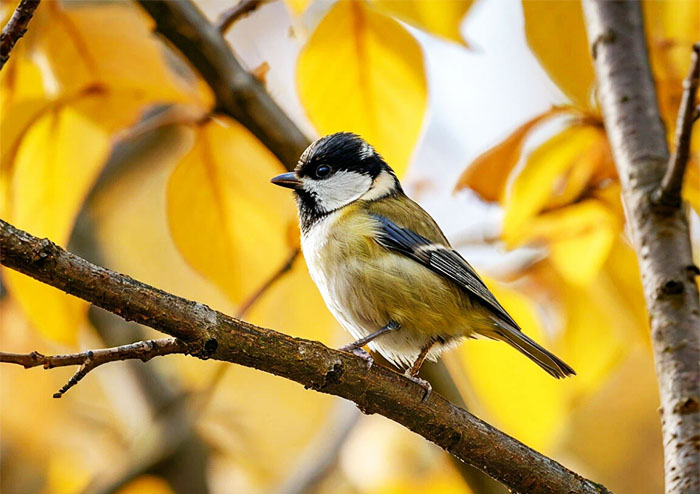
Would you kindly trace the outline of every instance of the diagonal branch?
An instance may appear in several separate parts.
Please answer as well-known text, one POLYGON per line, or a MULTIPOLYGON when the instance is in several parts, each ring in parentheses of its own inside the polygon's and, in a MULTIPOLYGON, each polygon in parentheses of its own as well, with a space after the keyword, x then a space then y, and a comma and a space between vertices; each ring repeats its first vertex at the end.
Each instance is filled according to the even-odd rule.
POLYGON ((650 321, 656 371, 659 383, 667 494, 691 493, 700 491, 700 401, 700 306, 695 276, 700 273, 693 263, 688 223, 679 202, 675 207, 662 206, 653 200, 654 191, 660 186, 669 158, 664 129, 660 115, 645 42, 640 2, 597 0, 585 0, 583 4, 589 41, 592 49, 600 101, 606 129, 620 177, 627 221, 639 262, 650 321))
POLYGON ((406 427, 443 448, 456 457, 478 468, 516 491, 537 494, 564 492, 575 494, 608 493, 607 489, 572 472, 557 462, 538 453, 434 393, 424 402, 422 387, 393 370, 377 365, 368 367, 365 361, 349 353, 331 349, 318 342, 296 338, 235 319, 201 304, 178 297, 87 261, 66 251, 47 240, 34 237, 0 220, 0 264, 79 297, 129 320, 136 320, 157 330, 186 341, 187 352, 192 355, 245 365, 295 381, 307 388, 353 400, 364 413, 378 413, 406 427))
POLYGON ((80 365, 79 369, 71 378, 53 397, 60 398, 72 387, 76 385, 88 373, 97 367, 105 363, 133 359, 139 359, 145 362, 154 357, 177 353, 188 353, 188 348, 186 344, 174 338, 165 338, 161 339, 141 341, 116 347, 93 350, 71 354, 47 356, 35 351, 28 354, 20 354, 0 352, 0 363, 12 363, 21 365, 27 368, 42 366, 46 369, 67 366, 80 365))
POLYGON ((241 123, 272 151, 289 170, 294 169, 298 158, 310 142, 270 96, 263 85, 250 73, 243 68, 216 27, 210 23, 190 0, 169 1, 165 0, 138 0, 139 4, 156 21, 156 30, 182 53, 208 84, 214 93, 216 100, 216 111, 227 114, 241 123))
POLYGON ((19 4, 7 24, 3 29, 0 35, 0 71, 9 59, 11 51, 19 39, 25 34, 28 25, 35 11, 39 5, 40 0, 20 0, 19 4))
POLYGON ((694 115, 696 111, 695 104, 696 96, 700 79, 700 42, 693 46, 690 71, 684 82, 684 90, 677 118, 675 141, 675 150, 670 159, 669 164, 655 198, 658 204, 672 208, 678 208, 681 203, 681 194, 684 174, 689 160, 692 129, 695 119, 694 115))

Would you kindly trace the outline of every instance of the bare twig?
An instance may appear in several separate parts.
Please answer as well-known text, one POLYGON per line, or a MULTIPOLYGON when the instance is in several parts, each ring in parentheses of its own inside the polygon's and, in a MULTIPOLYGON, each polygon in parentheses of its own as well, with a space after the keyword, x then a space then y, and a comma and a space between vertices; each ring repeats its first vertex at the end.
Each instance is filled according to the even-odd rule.
POLYGON ((240 19, 249 15, 262 5, 269 2, 271 0, 241 0, 239 3, 222 13, 214 26, 222 35, 226 33, 231 26, 240 19))
POLYGON ((655 362, 660 391, 667 494, 700 492, 700 373, 698 366, 700 359, 700 305, 695 277, 699 272, 692 259, 688 223, 681 207, 660 207, 652 198, 653 192, 660 186, 669 158, 664 127, 658 111, 657 100, 646 48, 640 2, 597 0, 584 0, 588 38, 592 48, 600 101, 606 129, 620 177, 627 221, 639 262, 650 321, 655 362))
POLYGON ((9 59, 11 51, 19 39, 25 34, 28 25, 35 11, 39 5, 40 0, 20 0, 19 4, 7 24, 3 29, 0 35, 0 71, 9 59))
POLYGON ((157 31, 181 52, 209 85, 216 98, 216 111, 229 115, 245 126, 272 151, 289 170, 295 167, 299 156, 310 143, 308 139, 269 95, 263 85, 250 73, 242 67, 217 29, 202 14, 190 0, 169 1, 165 0, 138 0, 139 4, 155 21, 157 31))
POLYGON ((267 290, 283 277, 286 273, 290 271, 295 261, 300 253, 300 249, 296 248, 292 253, 284 264, 271 276, 266 280, 256 292, 252 294, 242 306, 237 315, 238 318, 243 318, 257 301, 265 294, 267 290))
POLYGON ((0 363, 12 363, 21 365, 27 368, 42 366, 46 369, 67 366, 80 365, 79 369, 61 389, 52 396, 56 398, 60 398, 92 370, 105 363, 133 359, 139 359, 145 362, 154 357, 176 353, 187 353, 187 345, 173 337, 160 339, 141 341, 116 347, 93 350, 71 354, 47 356, 35 351, 28 354, 20 354, 0 352, 0 363))
POLYGON ((227 316, 204 305, 181 298, 89 262, 62 249, 46 239, 39 239, 0 220, 0 264, 79 297, 129 320, 136 320, 157 330, 187 341, 185 353, 202 358, 210 358, 253 367, 301 383, 307 388, 353 400, 364 413, 378 413, 401 424, 515 490, 535 494, 557 492, 577 494, 608 493, 605 488, 570 471, 557 462, 538 453, 434 393, 423 401, 423 387, 399 373, 379 365, 370 366, 361 358, 349 353, 331 349, 318 342, 295 338, 227 316))
POLYGON ((312 494, 318 491, 319 484, 331 473, 336 466, 341 452, 348 438, 361 418, 359 411, 353 407, 347 407, 348 403, 342 403, 334 412, 330 421, 317 435, 315 439, 303 454, 295 466, 292 475, 275 491, 281 494, 312 494))
POLYGON ((675 141, 675 150, 669 161, 668 167, 659 188, 656 192, 655 199, 660 205, 677 209, 681 203, 681 193, 684 174, 689 158, 692 128, 694 122, 695 102, 697 92, 700 81, 700 43, 696 43, 693 47, 690 71, 684 82, 684 90, 677 118, 675 141))

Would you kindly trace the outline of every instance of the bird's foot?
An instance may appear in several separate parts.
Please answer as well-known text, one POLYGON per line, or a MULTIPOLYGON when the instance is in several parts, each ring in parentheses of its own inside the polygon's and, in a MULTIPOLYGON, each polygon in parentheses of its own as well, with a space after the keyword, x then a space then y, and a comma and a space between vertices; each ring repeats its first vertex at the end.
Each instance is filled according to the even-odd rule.
POLYGON ((430 396, 432 392, 432 385, 428 381, 416 376, 411 375, 409 371, 406 371, 404 375, 409 379, 422 387, 424 392, 420 402, 425 402, 430 396))
POLYGON ((365 350, 363 348, 354 346, 351 344, 339 348, 340 351, 348 352, 354 355, 359 357, 366 362, 368 369, 372 366, 374 362, 373 357, 365 350))

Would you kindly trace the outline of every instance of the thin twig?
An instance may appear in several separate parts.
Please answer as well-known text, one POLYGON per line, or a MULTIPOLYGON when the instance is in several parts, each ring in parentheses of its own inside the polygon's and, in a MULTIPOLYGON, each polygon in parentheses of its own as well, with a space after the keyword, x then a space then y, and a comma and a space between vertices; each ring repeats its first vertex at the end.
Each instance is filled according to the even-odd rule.
POLYGON ((364 413, 378 413, 406 427, 443 448, 456 457, 478 468, 516 491, 537 494, 564 492, 572 494, 607 494, 607 489, 572 472, 557 462, 535 451, 451 403, 436 393, 424 400, 422 386, 388 368, 378 365, 368 366, 365 360, 352 354, 328 348, 321 343, 293 337, 230 317, 206 306, 165 292, 121 274, 95 265, 64 250, 46 239, 39 239, 0 220, 0 264, 67 292, 130 320, 136 320, 159 331, 189 341, 186 353, 202 358, 209 358, 249 366, 295 381, 310 389, 342 397, 355 402, 364 413))
MULTIPOLYGON (((273 285, 291 270, 293 263, 300 253, 300 249, 295 249, 286 262, 263 283, 259 289, 253 294, 249 298, 235 316, 240 319, 245 317, 249 311, 273 285)), ((230 367, 227 363, 221 363, 205 387, 199 394, 199 399, 197 413, 199 415, 203 414, 206 410, 223 378, 230 367)))
POLYGON ((187 353, 188 346, 175 338, 158 339, 141 341, 116 347, 102 349, 90 350, 78 353, 59 355, 47 356, 35 351, 28 354, 20 354, 0 352, 0 363, 14 363, 28 368, 42 366, 46 369, 67 366, 80 365, 79 369, 60 390, 53 395, 54 398, 61 398, 68 390, 74 386, 91 371, 100 365, 110 362, 134 359, 139 359, 145 362, 155 357, 175 353, 187 353))
POLYGON ((249 15, 262 5, 269 2, 271 0, 241 0, 239 3, 222 13, 214 26, 222 35, 226 33, 235 22, 249 15))
POLYGON ((9 58, 11 51, 17 42, 25 33, 28 25, 35 11, 39 5, 40 0, 20 0, 19 4, 7 24, 3 29, 0 35, 0 70, 2 69, 9 58))
POLYGON ((349 437, 362 416, 357 409, 344 402, 334 411, 329 422, 318 434, 296 463, 291 476, 275 491, 281 494, 312 494, 318 491, 319 484, 331 473, 338 462, 338 458, 349 437))
POLYGON ((689 73, 683 84, 684 90, 677 117, 675 141, 675 150, 670 159, 668 167, 655 196, 657 203, 661 205, 676 208, 681 204, 681 194, 684 174, 689 159, 692 128, 694 121, 696 95, 700 81, 700 43, 696 43, 693 47, 689 73))
POLYGON ((258 290, 250 296, 242 306, 237 315, 238 318, 242 318, 246 316, 249 311, 253 306, 266 292, 272 286, 288 272, 289 272, 300 253, 300 249, 296 248, 292 253, 284 264, 264 282, 258 290))
MULTIPOLYGON (((639 263, 651 328, 651 338, 660 393, 666 488, 666 494, 680 494, 700 492, 700 374, 698 363, 700 359, 700 305, 695 277, 699 270, 694 266, 687 218, 679 202, 676 207, 660 207, 650 196, 660 185, 670 162, 664 126, 661 119, 646 45, 641 2, 598 0, 584 0, 583 4, 589 41, 591 45, 597 82, 597 89, 606 129, 620 179, 627 223, 639 263)), ((673 179, 675 188, 680 181, 678 177, 673 179)), ((681 169, 673 175, 683 175, 681 169)))

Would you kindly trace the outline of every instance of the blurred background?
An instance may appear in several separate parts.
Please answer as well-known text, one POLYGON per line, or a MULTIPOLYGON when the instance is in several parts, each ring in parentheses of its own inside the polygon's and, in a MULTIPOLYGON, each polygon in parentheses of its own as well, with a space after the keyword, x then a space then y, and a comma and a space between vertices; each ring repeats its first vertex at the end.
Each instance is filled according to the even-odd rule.
MULTIPOLYGON (((619 185, 596 100, 580 1, 271 0, 228 28, 224 37, 240 61, 310 139, 339 130, 356 131, 372 143, 398 173, 408 193, 434 215, 455 247, 473 264, 524 331, 577 369, 577 377, 557 382, 507 345, 489 341, 468 341, 425 370, 437 391, 519 440, 619 494, 662 492, 663 467, 657 393, 647 322, 636 259, 626 237, 619 185)), ((43 1, 0 76, 0 217, 37 236, 45 236, 92 261, 251 322, 336 347, 352 340, 328 313, 299 255, 296 210, 291 194, 268 184, 285 167, 247 129, 227 116, 210 113, 214 96, 181 55, 153 33, 154 21, 135 3, 124 1, 43 1)), ((453 461, 441 449, 380 416, 362 416, 352 404, 248 368, 169 355, 150 362, 119 362, 100 367, 59 400, 50 398, 75 369, 40 370, 0 365, 0 491, 7 494, 138 493, 503 493, 507 491, 453 461)), ((0 350, 10 352, 66 353, 158 336, 147 328, 128 323, 15 272, 2 269, 0 350)), ((643 1, 647 38, 662 113, 670 138, 693 43, 700 38, 700 7, 696 0, 643 1)), ((697 131, 684 192, 697 246, 700 184, 697 131)), ((202 0, 195 3, 213 23, 236 1, 202 0)), ((17 3, 3 1, 0 17, 4 25, 17 3)))

